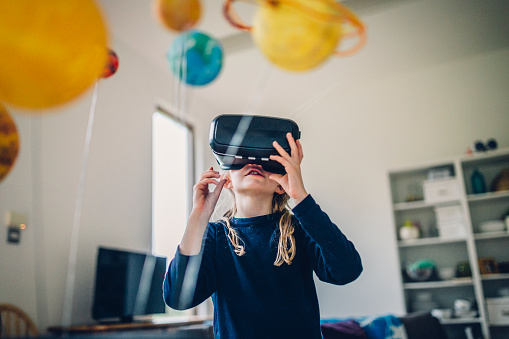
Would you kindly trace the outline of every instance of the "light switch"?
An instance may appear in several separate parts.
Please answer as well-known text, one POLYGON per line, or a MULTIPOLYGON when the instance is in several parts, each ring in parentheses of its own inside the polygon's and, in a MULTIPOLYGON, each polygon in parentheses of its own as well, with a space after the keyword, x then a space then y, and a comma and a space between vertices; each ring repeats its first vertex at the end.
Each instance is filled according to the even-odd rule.
POLYGON ((20 228, 10 227, 8 227, 7 234, 7 242, 10 243, 18 244, 20 241, 21 236, 21 232, 20 228))

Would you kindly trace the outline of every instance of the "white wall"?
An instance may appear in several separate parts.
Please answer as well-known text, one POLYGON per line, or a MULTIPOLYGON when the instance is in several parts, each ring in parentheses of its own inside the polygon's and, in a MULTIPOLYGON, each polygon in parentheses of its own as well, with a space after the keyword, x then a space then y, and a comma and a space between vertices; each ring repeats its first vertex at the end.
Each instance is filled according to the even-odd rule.
MULTIPOLYGON (((342 118, 331 119, 322 130, 316 129, 311 132, 317 138, 310 142, 309 148, 314 149, 331 142, 337 146, 334 150, 324 152, 329 157, 339 157, 332 167, 319 165, 323 162, 323 157, 313 154, 305 160, 311 163, 306 169, 305 174, 320 173, 331 177, 329 188, 324 181, 311 179, 310 186, 316 186, 324 206, 355 241, 363 258, 365 270, 359 281, 343 290, 328 286, 321 287, 322 303, 322 313, 333 315, 341 304, 341 314, 355 313, 360 314, 366 313, 366 304, 373 312, 382 313, 390 311, 401 312, 402 296, 399 287, 396 253, 387 179, 387 171, 396 166, 437 159, 463 153, 473 140, 494 137, 506 148, 509 144, 507 130, 509 115, 498 108, 506 99, 501 95, 490 95, 488 89, 497 86, 501 69, 506 68, 509 57, 509 49, 500 52, 403 74, 390 79, 378 79, 362 86, 345 89, 348 99, 341 104, 354 108, 348 113, 357 116, 344 125, 342 118), (362 100, 355 94, 367 89, 370 94, 370 100, 362 100), (477 100, 464 100, 474 93, 478 94, 477 100), (444 93, 444 87, 454 88, 444 93), (388 123, 388 112, 393 112, 388 123), (437 80, 441 82, 442 86, 437 86, 437 80)), ((311 119, 302 117, 304 125, 311 119)))
POLYGON ((34 319, 36 314, 37 287, 35 275, 36 269, 34 262, 35 249, 38 244, 34 240, 34 234, 38 231, 32 223, 32 211, 38 205, 34 200, 35 195, 33 182, 34 166, 32 159, 33 129, 38 123, 29 117, 11 114, 17 126, 20 142, 20 150, 15 164, 13 168, 0 184, 0 268, 0 302, 13 303, 26 310, 34 319), (7 236, 7 229, 4 221, 8 211, 12 211, 26 215, 29 221, 27 229, 21 232, 20 244, 10 244, 6 242, 7 236))
POLYGON ((364 17, 368 30, 368 44, 361 52, 349 58, 328 60, 325 65, 311 72, 299 74, 287 73, 270 66, 257 50, 244 51, 226 60, 226 68, 218 82, 203 94, 209 98, 226 95, 227 99, 218 106, 222 112, 247 112, 295 118, 301 129, 304 152, 303 173, 306 187, 342 230, 354 241, 362 256, 365 269, 360 278, 348 286, 340 287, 319 283, 318 287, 322 316, 326 317, 404 312, 390 202, 390 194, 387 174, 389 169, 463 154, 475 140, 497 139, 501 147, 509 147, 509 100, 507 94, 509 87, 509 48, 508 6, 505 2, 421 1, 408 1, 388 10, 372 13, 364 17))
MULTIPOLYGON (((0 214, 3 219, 6 212, 12 210, 25 213, 29 218, 28 229, 22 232, 21 244, 15 245, 0 241, 0 301, 14 303, 27 311, 43 330, 48 326, 61 324, 66 287, 71 236, 88 121, 92 103, 93 87, 81 97, 62 107, 36 114, 28 114, 11 107, 9 111, 16 120, 21 137, 21 152, 13 171, 0 185, 0 214)), ((119 41, 111 46, 119 56, 120 66, 115 76, 100 81, 89 155, 86 184, 81 212, 77 260, 72 312, 72 323, 91 322, 91 313, 95 258, 98 245, 149 252, 151 241, 151 180, 152 114, 159 103, 168 110, 176 112, 171 104, 175 84, 169 75, 155 68, 119 41)), ((187 119, 195 125, 200 116, 192 111, 203 112, 202 102, 193 103, 187 98, 187 119)), ((201 142, 197 146, 198 166, 202 165, 201 156, 201 142)), ((195 131, 200 135, 207 134, 198 125, 195 131)), ((212 105, 206 104, 207 109, 214 110, 212 105)), ((194 94, 188 90, 189 98, 194 94)))
MULTIPOLYGON (((474 140, 495 137, 502 147, 509 147, 509 101, 509 66, 508 9, 505 1, 421 1, 408 2, 363 16, 368 28, 368 45, 357 56, 331 60, 315 71, 299 74, 287 73, 270 66, 255 48, 226 57, 221 76, 208 87, 188 90, 183 99, 190 112, 189 118, 196 126, 198 161, 197 172, 216 164, 208 149, 207 140, 210 121, 217 114, 228 112, 251 112, 295 118, 301 129, 304 152, 303 173, 306 187, 341 229, 354 241, 363 259, 365 271, 357 281, 344 287, 317 283, 323 317, 402 312, 403 307, 389 199, 387 172, 390 168, 462 154, 474 140)), ((145 251, 150 245, 151 203, 151 115, 157 103, 162 100, 175 105, 174 82, 169 74, 156 68, 122 42, 116 41, 113 47, 120 59, 119 71, 112 78, 101 81, 91 146, 80 232, 72 321, 78 323, 90 321, 95 249, 99 244, 145 251)), ((9 245, 0 240, 0 300, 13 302, 28 310, 42 328, 61 323, 72 223, 91 97, 90 91, 82 98, 45 116, 27 116, 12 109, 22 137, 22 150, 14 171, 0 184, 0 218, 10 209, 27 213, 33 226, 23 233, 21 245, 9 245)))

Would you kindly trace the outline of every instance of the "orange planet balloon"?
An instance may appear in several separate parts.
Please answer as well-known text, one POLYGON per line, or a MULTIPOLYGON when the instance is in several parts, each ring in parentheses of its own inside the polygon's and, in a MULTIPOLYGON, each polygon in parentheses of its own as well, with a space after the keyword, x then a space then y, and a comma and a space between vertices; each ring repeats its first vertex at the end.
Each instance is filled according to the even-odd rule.
POLYGON ((57 0, 43 1, 21 0, 0 0, 0 101, 24 108, 36 109, 49 107, 67 102, 85 91, 100 77, 107 61, 107 33, 100 10, 92 0, 57 0))
POLYGON ((155 5, 155 9, 156 15, 160 22, 166 27, 174 31, 181 32, 194 27, 200 19, 201 13, 201 5, 200 0, 156 0, 155 5))
POLYGON ((0 104, 0 182, 4 179, 11 170, 17 158, 19 150, 19 138, 16 126, 14 121, 2 104, 0 104))

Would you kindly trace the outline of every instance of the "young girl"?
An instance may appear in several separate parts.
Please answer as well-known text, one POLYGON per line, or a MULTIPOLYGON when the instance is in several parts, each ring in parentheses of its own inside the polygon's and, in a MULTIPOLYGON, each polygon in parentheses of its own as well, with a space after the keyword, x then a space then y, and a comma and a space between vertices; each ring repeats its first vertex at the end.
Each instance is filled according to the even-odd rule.
POLYGON ((174 258, 170 263, 164 285, 165 302, 174 309, 186 309, 196 306, 211 296, 214 304, 214 338, 252 338, 256 339, 279 338, 321 338, 319 307, 313 277, 313 272, 323 281, 340 285, 346 284, 356 279, 362 271, 361 259, 354 246, 320 208, 304 188, 300 166, 303 156, 301 144, 288 133, 287 137, 291 149, 290 156, 277 142, 273 143, 280 156, 271 156, 271 160, 277 161, 285 167, 286 174, 282 175, 264 171, 260 165, 249 164, 239 170, 231 170, 222 176, 211 168, 203 174, 194 188, 193 207, 185 233, 174 258), (224 216, 222 221, 208 223, 223 187, 234 192, 234 205, 224 216), (286 206, 289 199, 295 204, 292 215, 286 206), (208 184, 217 185, 213 191, 209 191, 208 184))

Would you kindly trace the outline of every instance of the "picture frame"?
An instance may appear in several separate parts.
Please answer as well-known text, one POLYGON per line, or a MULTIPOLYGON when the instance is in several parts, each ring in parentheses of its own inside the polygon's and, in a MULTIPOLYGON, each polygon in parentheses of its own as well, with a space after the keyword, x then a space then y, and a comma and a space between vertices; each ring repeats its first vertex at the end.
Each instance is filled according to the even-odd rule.
POLYGON ((480 272, 483 275, 490 274, 494 274, 498 273, 498 266, 496 261, 494 258, 490 257, 491 258, 479 258, 478 260, 480 272))

